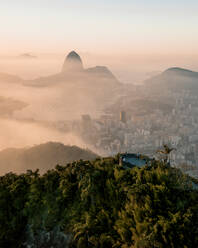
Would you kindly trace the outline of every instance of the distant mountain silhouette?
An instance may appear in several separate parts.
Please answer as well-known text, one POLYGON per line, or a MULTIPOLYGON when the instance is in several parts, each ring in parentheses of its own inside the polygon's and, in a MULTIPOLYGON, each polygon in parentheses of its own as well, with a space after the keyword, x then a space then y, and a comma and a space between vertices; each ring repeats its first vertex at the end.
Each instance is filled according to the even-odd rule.
MULTIPOLYGON (((84 69, 82 59, 75 51, 71 51, 66 57, 62 67, 61 72, 52 75, 46 76, 31 80, 25 80, 17 76, 4 73, 0 73, 0 82, 19 83, 27 86, 42 87, 54 85, 58 83, 73 83, 77 82, 86 83, 92 83, 88 86, 97 86, 100 82, 101 86, 105 83, 104 87, 105 85, 108 89, 108 86, 119 86, 120 83, 110 70, 104 66, 98 66, 91 68, 84 69)), ((31 58, 36 57, 29 54, 23 54, 19 57, 24 58, 31 58)))
MULTIPOLYGON (((43 87, 53 85, 62 82, 73 82, 71 83, 80 82, 89 82, 94 80, 95 84, 105 82, 105 84, 109 83, 115 85, 120 85, 120 83, 110 70, 104 66, 98 66, 91 68, 84 69, 82 59, 75 51, 71 51, 66 57, 62 67, 61 72, 52 75, 46 76, 31 80, 24 80, 17 76, 4 73, 0 73, 0 82, 16 83, 20 83, 28 86, 43 87)), ((32 55, 27 53, 20 55, 20 58, 36 58, 32 55)))
POLYGON ((79 113, 79 109, 81 113, 94 112, 103 110, 107 105, 115 100, 118 96, 117 92, 121 90, 123 84, 121 84, 118 80, 108 68, 104 66, 97 66, 92 68, 88 68, 84 69, 82 60, 76 52, 73 51, 67 55, 61 70, 59 73, 52 75, 25 82, 25 85, 29 87, 51 87, 58 88, 62 90, 62 100, 59 98, 60 103, 64 102, 66 108, 74 113, 79 113))
POLYGON ((152 77, 144 82, 146 86, 151 87, 156 90, 157 89, 164 89, 183 90, 181 89, 188 90, 198 90, 198 72, 193 71, 182 68, 177 67, 173 67, 166 70, 160 74, 156 76, 152 77))
MULTIPOLYGON (((79 116, 84 113, 91 113, 102 112, 104 108, 116 100, 119 96, 118 92, 122 90, 123 85, 119 81, 107 67, 103 66, 98 66, 91 68, 83 68, 83 62, 79 55, 74 51, 72 51, 67 55, 65 59, 62 67, 58 73, 52 75, 46 76, 31 80, 22 79, 18 77, 5 74, 0 74, 0 84, 4 84, 11 83, 15 83, 27 87, 41 88, 42 87, 51 88, 50 91, 57 90, 58 97, 55 98, 52 94, 50 99, 45 98, 43 101, 44 103, 46 99, 46 105, 51 104, 64 111, 65 113, 68 112, 79 116)), ((29 103, 31 108, 33 102, 26 102, 29 103)), ((30 89, 24 89, 28 91, 30 89)))
POLYGON ((27 85, 41 87, 50 85, 62 82, 67 83, 73 83, 77 82, 88 83, 92 83, 88 86, 95 86, 99 83, 103 83, 104 82, 107 87, 112 85, 116 86, 120 85, 120 83, 108 68, 104 66, 98 66, 91 68, 84 69, 83 67, 83 63, 81 58, 74 50, 67 55, 63 64, 61 72, 54 75, 52 75, 40 78, 27 82, 27 85))
POLYGON ((100 76, 104 78, 108 79, 108 78, 112 80, 113 79, 117 81, 117 79, 116 78, 108 68, 104 66, 97 66, 95 67, 86 69, 86 72, 91 75, 94 76, 94 75, 96 76, 100 76))
POLYGON ((58 164, 65 165, 70 162, 81 159, 86 160, 90 160, 94 159, 99 156, 89 150, 82 149, 76 146, 67 146, 60 143, 49 142, 44 144, 38 145, 28 148, 20 148, 22 149, 11 148, 0 151, 0 173, 7 173, 11 171, 19 173, 26 172, 26 170, 30 169, 34 170, 38 168, 41 173, 45 172, 49 169, 51 169, 58 164))
POLYGON ((81 72, 83 69, 83 64, 81 59, 79 55, 74 51, 73 51, 71 52, 70 52, 67 56, 63 65, 62 71, 63 73, 68 72, 66 73, 71 72, 81 72))
POLYGON ((36 59, 37 57, 28 53, 23 53, 25 54, 21 54, 19 57, 19 58, 24 59, 36 59))
POLYGON ((193 77, 198 78, 198 72, 193 71, 186 69, 177 67, 174 67, 170 68, 163 72, 164 75, 169 75, 187 77, 193 77))

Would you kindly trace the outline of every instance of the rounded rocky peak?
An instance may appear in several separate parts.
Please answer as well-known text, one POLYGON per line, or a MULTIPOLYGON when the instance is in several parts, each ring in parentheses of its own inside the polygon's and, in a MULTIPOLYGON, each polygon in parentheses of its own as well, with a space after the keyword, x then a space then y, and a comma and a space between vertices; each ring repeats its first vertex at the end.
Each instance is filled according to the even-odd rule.
POLYGON ((72 59, 70 60, 79 60, 81 63, 82 61, 80 57, 75 51, 71 51, 67 56, 66 59, 68 60, 72 59))
POLYGON ((81 58, 75 51, 71 51, 67 56, 65 60, 63 65, 62 72, 77 71, 82 71, 83 69, 83 64, 81 58))
POLYGON ((172 67, 168 68, 165 72, 183 72, 186 71, 184 72, 189 71, 189 70, 183 68, 177 67, 172 67))
POLYGON ((169 75, 175 75, 192 77, 195 76, 197 77, 198 75, 198 73, 190 70, 178 67, 172 67, 170 68, 165 71, 164 70, 164 74, 169 75))

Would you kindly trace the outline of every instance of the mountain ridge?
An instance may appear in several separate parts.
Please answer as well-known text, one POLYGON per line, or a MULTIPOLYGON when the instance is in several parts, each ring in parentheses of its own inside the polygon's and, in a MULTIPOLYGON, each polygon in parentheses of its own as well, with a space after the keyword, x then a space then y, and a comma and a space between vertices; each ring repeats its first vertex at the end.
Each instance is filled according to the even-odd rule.
POLYGON ((144 85, 152 90, 158 91, 163 89, 168 90, 168 89, 176 91, 179 90, 189 90, 193 92, 195 89, 195 92, 198 91, 198 72, 178 67, 171 67, 159 74, 144 81, 144 85))
POLYGON ((83 149, 79 147, 75 146, 65 145, 61 143, 57 142, 49 142, 38 145, 35 145, 31 147, 19 148, 7 148, 1 151, 0 152, 0 167, 1 175, 4 168, 3 173, 7 173, 11 171, 15 171, 18 173, 22 173, 30 169, 34 170, 35 169, 39 169, 43 173, 47 171, 48 169, 52 169, 56 164, 65 164, 77 160, 81 159, 86 160, 91 159, 89 160, 95 159, 98 155, 89 150, 83 149))
POLYGON ((169 68, 162 73, 165 74, 177 74, 188 77, 198 77, 198 72, 183 68, 179 67, 173 67, 169 68))

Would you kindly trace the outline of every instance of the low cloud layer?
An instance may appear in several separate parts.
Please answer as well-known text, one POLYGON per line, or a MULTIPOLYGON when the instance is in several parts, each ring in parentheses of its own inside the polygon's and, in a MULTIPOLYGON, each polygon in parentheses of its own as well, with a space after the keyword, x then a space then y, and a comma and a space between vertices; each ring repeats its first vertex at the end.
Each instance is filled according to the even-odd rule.
POLYGON ((63 133, 53 129, 47 128, 35 123, 29 123, 13 120, 7 120, 3 119, 5 120, 0 120, 0 138, 1 136, 0 143, 0 150, 10 147, 18 147, 16 148, 30 146, 50 141, 57 142, 61 142, 67 145, 74 145, 79 146, 86 149, 86 145, 82 142, 80 138, 71 133, 67 133, 64 135, 63 133))

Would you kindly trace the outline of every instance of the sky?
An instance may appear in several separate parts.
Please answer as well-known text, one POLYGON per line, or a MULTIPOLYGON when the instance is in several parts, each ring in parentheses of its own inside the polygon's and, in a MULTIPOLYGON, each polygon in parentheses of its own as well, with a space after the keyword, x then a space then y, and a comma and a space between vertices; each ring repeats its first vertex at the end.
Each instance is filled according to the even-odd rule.
POLYGON ((198 33, 197 29, 198 19, 198 0, 192 0, 111 0, 26 0, 0 0, 0 55, 5 54, 18 54, 26 52, 39 53, 63 53, 63 51, 76 50, 85 53, 112 54, 178 54, 197 56, 198 33))

